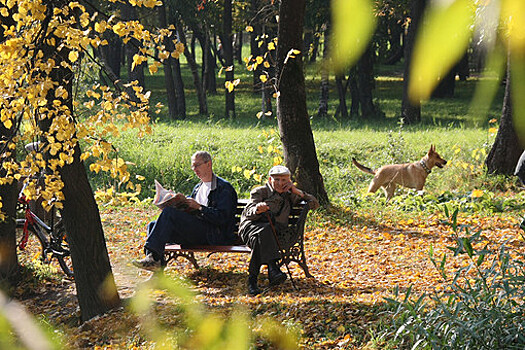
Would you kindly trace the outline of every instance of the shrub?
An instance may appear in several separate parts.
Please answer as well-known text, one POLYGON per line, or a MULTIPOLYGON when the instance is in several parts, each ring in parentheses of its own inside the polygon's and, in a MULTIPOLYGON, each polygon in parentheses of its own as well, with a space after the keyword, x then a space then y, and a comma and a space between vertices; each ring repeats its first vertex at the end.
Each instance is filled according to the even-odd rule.
POLYGON ((392 340, 401 348, 422 349, 519 349, 525 348, 525 306, 523 302, 525 298, 525 275, 523 255, 509 250, 503 243, 497 251, 490 251, 488 246, 476 250, 475 244, 480 238, 481 231, 470 233, 467 225, 458 226, 456 220, 459 208, 451 216, 446 208, 446 213, 450 220, 443 222, 453 228, 456 245, 450 248, 455 256, 466 255, 469 263, 464 267, 457 269, 450 277, 445 269, 446 255, 439 261, 434 257, 434 251, 430 249, 430 259, 442 277, 447 282, 443 290, 415 297, 409 288, 402 299, 398 289, 394 290, 395 298, 387 299, 392 315, 392 322, 381 334, 381 338, 392 340))

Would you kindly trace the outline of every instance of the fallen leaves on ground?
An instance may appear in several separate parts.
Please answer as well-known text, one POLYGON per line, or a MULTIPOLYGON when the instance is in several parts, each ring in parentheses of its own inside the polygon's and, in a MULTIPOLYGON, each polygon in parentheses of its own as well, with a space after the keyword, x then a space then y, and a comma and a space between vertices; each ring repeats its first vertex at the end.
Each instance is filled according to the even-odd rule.
MULTIPOLYGON (((192 283, 198 294, 197 299, 210 310, 227 315, 237 308, 247 309, 254 320, 263 316, 271 316, 283 324, 301 328, 301 347, 311 349, 363 349, 380 317, 385 297, 391 297, 395 285, 404 291, 411 286, 414 293, 428 292, 441 287, 443 282, 430 261, 428 253, 431 246, 437 259, 447 253, 447 270, 453 271, 467 263, 464 256, 452 257, 452 252, 446 247, 454 244, 454 236, 450 227, 442 224, 443 214, 418 214, 400 219, 390 215, 386 206, 383 215, 353 212, 347 208, 335 208, 325 212, 311 214, 306 228, 305 249, 309 269, 314 278, 307 278, 299 266, 292 263, 290 267, 297 290, 294 290, 290 281, 254 297, 246 296, 247 267, 249 255, 216 253, 209 256, 197 254, 201 269, 195 270, 189 262, 182 258, 170 264, 165 273, 172 278, 184 277, 192 283)), ((62 333, 68 348, 97 347, 107 349, 149 348, 152 344, 146 339, 139 318, 124 310, 117 310, 80 326, 78 320, 74 284, 70 283, 48 283, 46 287, 53 292, 36 291, 22 300, 32 312, 47 320, 62 333)), ((134 295, 137 286, 149 279, 151 273, 132 267, 131 260, 142 256, 146 224, 159 213, 154 208, 126 207, 101 210, 108 248, 116 283, 124 300, 134 295)), ((517 213, 495 214, 460 214, 457 223, 469 225, 473 231, 482 230, 480 245, 496 249, 505 242, 512 249, 523 251, 523 240, 518 227, 517 213)), ((155 310, 160 320, 169 326, 176 322, 177 307, 161 290, 154 295, 156 301, 155 310)), ((259 284, 267 286, 266 275, 261 273, 259 284)))

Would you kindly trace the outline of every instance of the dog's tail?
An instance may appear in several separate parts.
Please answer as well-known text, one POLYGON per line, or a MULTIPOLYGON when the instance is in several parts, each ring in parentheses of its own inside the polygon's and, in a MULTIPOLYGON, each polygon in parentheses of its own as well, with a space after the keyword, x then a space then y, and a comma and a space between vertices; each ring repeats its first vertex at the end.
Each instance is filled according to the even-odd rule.
POLYGON ((366 173, 368 173, 374 175, 375 175, 375 171, 357 162, 355 158, 352 158, 352 161, 355 166, 360 170, 366 173))

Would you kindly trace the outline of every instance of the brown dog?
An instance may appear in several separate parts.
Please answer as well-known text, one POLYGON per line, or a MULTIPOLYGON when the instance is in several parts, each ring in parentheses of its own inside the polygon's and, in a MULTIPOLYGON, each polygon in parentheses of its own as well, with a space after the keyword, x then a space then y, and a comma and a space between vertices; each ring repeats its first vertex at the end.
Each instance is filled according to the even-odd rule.
POLYGON ((375 171, 358 163, 354 158, 352 158, 353 164, 362 171, 374 175, 369 187, 368 192, 375 193, 381 186, 384 189, 387 203, 391 199, 394 194, 397 185, 415 189, 419 191, 423 189, 426 179, 434 166, 441 168, 447 163, 435 150, 435 148, 432 144, 427 154, 420 161, 412 163, 387 165, 384 166, 375 171))

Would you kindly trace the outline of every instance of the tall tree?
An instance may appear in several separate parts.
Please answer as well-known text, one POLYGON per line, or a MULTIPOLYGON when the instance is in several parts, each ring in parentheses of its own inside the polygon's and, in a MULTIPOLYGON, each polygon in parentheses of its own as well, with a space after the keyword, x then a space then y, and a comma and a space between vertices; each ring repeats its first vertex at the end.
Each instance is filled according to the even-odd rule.
POLYGON ((225 87, 226 85, 225 94, 225 117, 235 117, 235 99, 234 88, 235 84, 234 80, 234 61, 232 37, 232 0, 225 0, 222 19, 222 30, 220 36, 221 43, 225 64, 225 87))
POLYGON ((514 127, 513 120, 512 95, 511 90, 510 61, 507 70, 507 75, 504 99, 500 124, 494 143, 485 161, 488 173, 509 175, 513 174, 518 160, 525 146, 525 136, 522 137, 521 144, 514 127))
MULTIPOLYGON (((168 112, 171 119, 184 119, 184 109, 178 107, 178 102, 179 98, 177 98, 178 92, 175 85, 174 68, 175 59, 171 55, 164 61, 164 77, 168 106, 168 112)), ((164 2, 158 7, 159 23, 162 28, 167 28, 167 14, 165 2, 164 2)), ((171 32, 174 34, 164 38, 164 45, 169 52, 173 52, 173 37, 175 37, 175 33, 171 32)))
POLYGON ((404 53, 405 59, 404 64, 403 93, 401 109, 401 116, 403 117, 406 124, 413 124, 421 121, 421 106, 419 102, 417 103, 411 102, 408 92, 411 77, 410 74, 410 70, 412 59, 414 46, 416 38, 416 34, 420 26, 428 0, 412 0, 410 11, 410 17, 411 19, 406 38, 406 42, 404 46, 404 53))
POLYGON ((305 84, 303 68, 303 59, 301 53, 303 49, 303 30, 305 7, 305 0, 283 0, 280 5, 279 18, 277 55, 278 98, 277 105, 277 116, 284 153, 285 162, 292 172, 300 187, 317 197, 321 203, 328 203, 328 197, 324 187, 324 183, 319 168, 315 145, 307 110, 305 84))
MULTIPOLYGON (((3 204, 0 208, 3 213, 0 213, 0 288, 6 281, 8 285, 17 274, 18 270, 18 262, 16 250, 15 227, 15 222, 13 219, 15 216, 17 197, 17 182, 13 180, 9 182, 0 181, 0 198, 3 204)), ((0 164, 13 162, 16 157, 16 150, 8 151, 9 144, 8 140, 12 139, 13 130, 5 127, 3 123, 0 123, 0 164)), ((5 26, 0 26, 0 42, 5 42, 4 29, 9 27, 15 24, 10 15, 5 16, 0 13, 0 21, 5 26)), ((6 179, 6 169, 0 166, 0 179, 6 179)), ((0 110, 5 110, 8 106, 0 105, 0 110)))
MULTIPOLYGON (((75 282, 81 313, 82 320, 87 320, 120 305, 120 300, 112 274, 102 226, 97 204, 94 198, 84 165, 80 158, 81 150, 77 141, 73 146, 73 154, 69 164, 65 164, 59 171, 64 186, 62 190, 64 197, 62 214, 64 226, 68 233, 68 237, 75 276, 75 282)), ((73 72, 70 67, 70 55, 71 51, 67 46, 61 47, 63 39, 55 32, 56 28, 44 26, 43 32, 48 33, 49 37, 44 37, 41 44, 42 61, 52 61, 56 64, 48 73, 42 72, 42 79, 53 83, 52 87, 46 92, 47 105, 40 110, 39 125, 44 132, 59 138, 58 133, 53 131, 52 126, 58 122, 59 115, 62 123, 74 124, 73 109, 73 72), (61 107, 57 110, 55 106, 57 100, 61 101, 61 107), (61 95, 56 91, 64 91, 68 92, 61 95)), ((66 17, 65 13, 60 11, 68 6, 69 0, 47 0, 43 3, 47 6, 46 17, 51 18, 58 9, 59 19, 68 24, 71 19, 66 17)), ((57 160, 59 154, 53 154, 48 146, 44 156, 51 163, 52 159, 57 160)), ((47 138, 43 144, 48 145, 47 138)))
POLYGON ((378 117, 380 114, 373 102, 373 90, 375 87, 375 82, 373 72, 373 58, 371 46, 368 46, 359 60, 357 64, 357 76, 358 88, 359 104, 361 108, 361 117, 368 119, 378 117))

